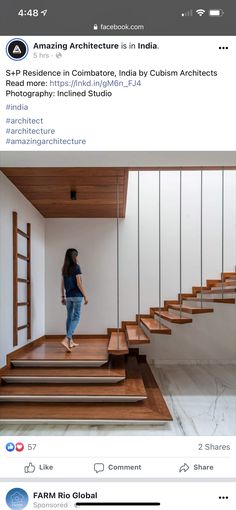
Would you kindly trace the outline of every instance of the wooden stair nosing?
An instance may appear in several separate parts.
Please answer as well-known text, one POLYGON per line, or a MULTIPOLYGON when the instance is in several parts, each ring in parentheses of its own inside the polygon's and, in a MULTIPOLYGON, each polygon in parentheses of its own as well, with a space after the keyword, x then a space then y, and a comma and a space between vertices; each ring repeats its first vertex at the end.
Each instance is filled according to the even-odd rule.
POLYGON ((148 330, 153 334, 161 334, 170 335, 171 333, 171 329, 164 325, 159 321, 151 317, 142 317, 141 315, 141 321, 148 330))
POLYGON ((124 332, 119 331, 119 335, 117 331, 113 331, 111 334, 108 346, 108 353, 110 354, 117 355, 121 355, 128 354, 129 350, 127 344, 124 332))
POLYGON ((155 314, 158 317, 162 318, 162 319, 172 323, 179 324, 183 324, 192 323, 192 319, 182 316, 182 318, 179 314, 179 316, 169 313, 171 312, 165 311, 160 311, 162 312, 156 311, 155 314))
POLYGON ((90 403, 38 403, 2 402, 0 408, 0 423, 50 423, 83 423, 96 424, 103 423, 120 424, 125 423, 142 424, 146 423, 155 424, 167 422, 173 420, 161 392, 147 363, 143 362, 139 364, 146 391, 147 399, 134 403, 101 403, 95 406, 90 403))
POLYGON ((52 402, 59 401, 94 401, 127 399, 132 399, 136 401, 146 398, 146 392, 140 371, 138 362, 136 357, 132 356, 126 358, 125 366, 127 378, 115 385, 103 384, 98 385, 86 384, 64 385, 66 384, 5 384, 0 386, 0 401, 38 401, 48 401, 52 402))
POLYGON ((205 308, 193 307, 182 305, 182 307, 179 303, 179 305, 169 305, 168 308, 179 311, 181 309, 183 313, 195 314, 210 313, 214 312, 214 309, 212 308, 205 308))

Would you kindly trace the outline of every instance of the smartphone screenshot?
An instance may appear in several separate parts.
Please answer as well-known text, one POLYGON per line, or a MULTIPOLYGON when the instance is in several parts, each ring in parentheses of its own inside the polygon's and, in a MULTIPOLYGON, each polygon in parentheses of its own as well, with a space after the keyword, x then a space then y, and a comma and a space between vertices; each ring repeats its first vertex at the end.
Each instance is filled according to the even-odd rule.
POLYGON ((232 0, 218 2, 135 0, 20 1, 13 0, 2 6, 0 25, 0 458, 0 510, 72 508, 106 510, 190 509, 234 509, 236 504, 235 442, 236 428, 236 113, 236 5, 232 0))

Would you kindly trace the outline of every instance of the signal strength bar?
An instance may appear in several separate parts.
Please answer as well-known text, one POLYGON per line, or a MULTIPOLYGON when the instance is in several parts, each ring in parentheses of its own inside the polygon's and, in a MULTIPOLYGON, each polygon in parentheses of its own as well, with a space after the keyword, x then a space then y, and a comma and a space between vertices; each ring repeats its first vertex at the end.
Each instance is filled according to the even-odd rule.
POLYGON ((192 9, 181 13, 182 18, 183 17, 186 17, 193 16, 193 10, 192 9))

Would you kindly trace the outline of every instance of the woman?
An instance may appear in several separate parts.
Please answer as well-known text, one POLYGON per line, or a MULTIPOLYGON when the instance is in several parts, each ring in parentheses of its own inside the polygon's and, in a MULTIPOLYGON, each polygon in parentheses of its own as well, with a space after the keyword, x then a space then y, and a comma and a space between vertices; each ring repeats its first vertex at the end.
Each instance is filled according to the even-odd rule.
POLYGON ((66 336, 61 343, 69 353, 73 347, 77 347, 79 343, 74 343, 72 337, 80 321, 80 317, 82 302, 84 298, 84 304, 88 303, 85 290, 82 284, 81 274, 81 269, 78 263, 78 250, 71 248, 66 251, 63 268, 62 268, 61 297, 62 295, 61 303, 67 307, 66 336))

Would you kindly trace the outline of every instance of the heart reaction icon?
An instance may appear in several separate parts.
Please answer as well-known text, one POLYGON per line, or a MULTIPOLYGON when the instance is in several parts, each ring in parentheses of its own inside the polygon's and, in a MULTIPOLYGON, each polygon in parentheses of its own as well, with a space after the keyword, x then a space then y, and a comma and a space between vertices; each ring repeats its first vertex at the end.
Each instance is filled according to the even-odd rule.
POLYGON ((24 449, 24 444, 20 442, 16 443, 16 444, 15 448, 17 452, 22 452, 24 449))

